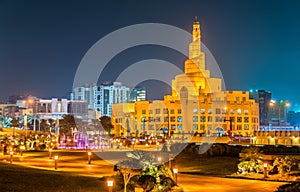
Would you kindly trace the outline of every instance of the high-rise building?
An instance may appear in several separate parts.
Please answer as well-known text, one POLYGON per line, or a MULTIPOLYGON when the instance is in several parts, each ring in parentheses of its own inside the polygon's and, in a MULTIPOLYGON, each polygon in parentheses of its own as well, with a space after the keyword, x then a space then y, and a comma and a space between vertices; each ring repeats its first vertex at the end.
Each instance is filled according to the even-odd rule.
POLYGON ((100 111, 101 116, 111 116, 112 112, 112 104, 123 103, 137 101, 146 99, 146 92, 145 88, 136 88, 132 89, 124 85, 120 82, 106 82, 100 85, 87 85, 75 88, 72 95, 75 100, 87 100, 88 108, 93 110, 100 111))
POLYGON ((299 127, 300 125, 300 112, 290 111, 288 111, 287 116, 287 122, 292 126, 299 127))
POLYGON ((290 104, 288 101, 282 100, 271 100, 271 102, 269 104, 269 110, 268 114, 269 124, 277 126, 285 126, 288 124, 287 121, 287 111, 290 106, 290 104))
POLYGON ((259 107, 255 100, 249 98, 249 92, 239 91, 222 91, 222 79, 210 76, 210 70, 206 70, 205 58, 205 54, 201 49, 201 40, 200 25, 197 19, 193 23, 192 40, 189 47, 189 57, 185 62, 185 69, 183 74, 176 75, 172 82, 172 94, 164 96, 164 100, 150 101, 139 101, 134 103, 120 104, 113 105, 113 113, 112 120, 115 127, 114 132, 116 135, 143 134, 155 135, 160 134, 166 134, 170 135, 174 134, 197 133, 208 135, 220 135, 227 134, 246 135, 251 135, 254 130, 259 130, 259 107))
POLYGON ((129 101, 130 92, 130 88, 122 85, 120 82, 112 82, 114 83, 106 84, 101 84, 103 85, 93 87, 94 97, 94 105, 93 109, 100 111, 102 116, 111 116, 111 105, 117 103, 124 103, 129 101))
POLYGON ((133 88, 131 91, 130 96, 130 100, 131 102, 140 101, 145 101, 146 99, 146 91, 145 87, 135 87, 137 88, 133 88))
POLYGON ((270 102, 271 102, 271 93, 270 91, 260 90, 253 90, 251 89, 249 93, 250 97, 250 99, 254 99, 259 105, 260 123, 260 125, 268 125, 269 123, 268 115, 270 102))
POLYGON ((94 85, 84 85, 86 86, 82 86, 74 88, 73 93, 73 99, 76 100, 81 100, 86 101, 89 109, 94 109, 94 98, 93 89, 94 85))

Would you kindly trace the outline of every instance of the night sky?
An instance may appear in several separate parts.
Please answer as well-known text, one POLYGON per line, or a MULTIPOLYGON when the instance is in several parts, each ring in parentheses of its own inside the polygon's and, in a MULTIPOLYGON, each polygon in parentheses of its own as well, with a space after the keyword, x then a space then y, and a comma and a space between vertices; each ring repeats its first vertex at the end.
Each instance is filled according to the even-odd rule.
MULTIPOLYGON (((190 32, 194 16, 198 16, 201 26, 202 40, 212 53, 219 64, 224 77, 227 89, 236 90, 264 89, 272 92, 274 99, 285 99, 291 102, 293 108, 300 102, 299 74, 300 68, 299 58, 300 54, 300 1, 239 0, 175 1, 153 1, 130 0, 126 1, 49 1, 35 1, 27 0, 21 1, 1 0, 0 5, 0 101, 6 101, 9 95, 20 94, 29 94, 45 98, 65 96, 67 92, 71 91, 75 72, 82 58, 91 46, 104 36, 115 30, 129 25, 141 23, 162 23, 176 26, 190 32)), ((161 59, 176 63, 182 68, 185 57, 169 49, 157 46, 142 46, 127 50, 116 56, 111 62, 113 67, 106 70, 106 74, 98 81, 113 80, 120 71, 117 67, 121 68, 143 59, 161 59)), ((151 81, 143 83, 147 86, 149 99, 161 99, 162 95, 170 91, 165 84, 151 81)))

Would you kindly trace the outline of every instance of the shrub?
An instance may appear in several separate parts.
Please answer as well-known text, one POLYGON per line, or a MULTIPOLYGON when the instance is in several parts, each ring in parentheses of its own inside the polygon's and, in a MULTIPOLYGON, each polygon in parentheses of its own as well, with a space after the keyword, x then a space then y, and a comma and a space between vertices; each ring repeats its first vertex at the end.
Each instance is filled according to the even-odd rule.
POLYGON ((290 184, 287 184, 279 186, 275 192, 293 192, 300 191, 300 182, 294 182, 290 184))

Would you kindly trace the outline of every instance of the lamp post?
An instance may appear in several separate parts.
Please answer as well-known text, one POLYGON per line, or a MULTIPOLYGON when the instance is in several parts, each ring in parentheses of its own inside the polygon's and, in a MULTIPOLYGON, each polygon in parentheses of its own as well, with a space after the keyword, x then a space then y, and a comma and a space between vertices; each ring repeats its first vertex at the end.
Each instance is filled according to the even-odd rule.
POLYGON ((23 153, 22 146, 19 147, 20 152, 20 156, 23 156, 23 153))
POLYGON ((10 151, 10 162, 12 165, 13 159, 13 151, 10 151))
POLYGON ((28 124, 27 119, 28 117, 26 113, 23 118, 23 122, 25 130, 25 139, 26 137, 25 142, 27 139, 28 132, 27 129, 28 124))
POLYGON ((267 172, 268 164, 266 163, 263 164, 264 168, 264 179, 268 178, 267 177, 267 172))
POLYGON ((4 152, 5 144, 2 144, 2 149, 3 157, 5 154, 5 150, 4 152))
POLYGON ((230 123, 230 130, 229 135, 232 136, 232 125, 233 117, 229 117, 229 119, 224 119, 224 123, 225 122, 229 121, 230 123))
POLYGON ((167 111, 166 110, 167 114, 167 124, 168 126, 167 127, 168 133, 168 137, 169 139, 171 135, 170 132, 170 113, 168 108, 166 109, 167 111))
POLYGON ((49 159, 52 159, 52 148, 50 148, 49 151, 49 159))
POLYGON ((88 152, 88 164, 91 164, 91 157, 92 153, 90 152, 88 152))
POLYGON ((174 165, 175 167, 175 161, 172 155, 173 154, 169 154, 169 168, 171 171, 174 165))
POLYGON ((108 179, 110 180, 107 180, 107 184, 109 192, 112 192, 114 181, 112 179, 108 179))
POLYGON ((141 122, 142 120, 143 125, 143 129, 142 127, 143 132, 143 136, 145 136, 146 132, 146 127, 145 123, 147 122, 146 117, 142 117, 141 122))
POLYGON ((55 170, 57 170, 58 164, 58 156, 56 156, 58 155, 54 156, 55 160, 55 170))
POLYGON ((175 179, 175 182, 177 186, 177 180, 178 168, 174 168, 173 171, 175 179))

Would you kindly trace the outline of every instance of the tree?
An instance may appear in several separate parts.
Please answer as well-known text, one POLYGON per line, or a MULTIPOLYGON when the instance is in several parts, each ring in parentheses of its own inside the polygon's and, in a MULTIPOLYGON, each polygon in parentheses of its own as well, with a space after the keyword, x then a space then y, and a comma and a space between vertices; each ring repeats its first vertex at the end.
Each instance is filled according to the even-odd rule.
POLYGON ((92 125, 94 129, 94 130, 98 131, 102 131, 103 129, 101 124, 100 119, 92 119, 92 125))
POLYGON ((144 151, 135 151, 125 154, 129 157, 137 160, 142 168, 142 175, 140 179, 138 180, 138 184, 146 191, 151 191, 152 189, 155 191, 170 191, 173 186, 175 186, 175 182, 173 176, 172 171, 164 165, 159 165, 159 163, 155 161, 155 159, 153 155, 144 151), (154 178, 154 182, 153 180, 152 178, 154 178), (149 180, 146 179, 148 178, 149 180))
POLYGON ((13 137, 15 134, 15 127, 19 127, 19 121, 15 118, 13 118, 10 125, 13 129, 13 137))
POLYGON ((76 125, 75 119, 73 115, 62 115, 63 119, 61 119, 59 123, 60 123, 60 133, 62 133, 66 135, 71 135, 71 128, 75 129, 76 125))
POLYGON ((249 147, 251 148, 246 148, 242 150, 243 158, 242 156, 241 161, 238 165, 238 170, 243 173, 249 173, 254 172, 259 173, 257 172, 262 172, 263 168, 263 163, 261 159, 262 155, 262 154, 261 150, 257 147, 249 147))
POLYGON ((110 117, 108 116, 102 116, 101 118, 100 116, 100 121, 102 126, 104 130, 105 131, 109 133, 110 134, 112 129, 115 127, 112 125, 112 121, 110 117))
POLYGON ((51 130, 54 126, 55 125, 55 121, 53 119, 49 119, 47 120, 49 131, 50 133, 51 131, 51 130))
POLYGON ((119 172, 122 174, 124 183, 124 192, 128 191, 127 190, 127 185, 130 181, 130 179, 136 175, 140 174, 141 171, 140 170, 137 166, 139 163, 138 161, 134 159, 129 159, 131 160, 125 160, 121 162, 118 164, 119 172))
POLYGON ((141 175, 143 176, 139 177, 138 182, 137 180, 138 185, 142 187, 143 188, 145 192, 149 192, 155 187, 156 183, 156 178, 150 175, 141 175))
POLYGON ((261 159, 262 153, 262 152, 258 147, 254 147, 252 146, 248 148, 245 148, 242 150, 243 156, 241 160, 242 161, 255 161, 261 159))
POLYGON ((293 166, 297 164, 296 160, 289 156, 284 156, 280 157, 277 157, 274 162, 273 164, 273 168, 276 167, 277 167, 279 173, 282 177, 285 173, 290 173, 291 170, 293 166))
POLYGON ((48 123, 47 124, 47 120, 43 119, 41 119, 40 122, 40 130, 44 132, 46 132, 50 131, 50 127, 48 123))

